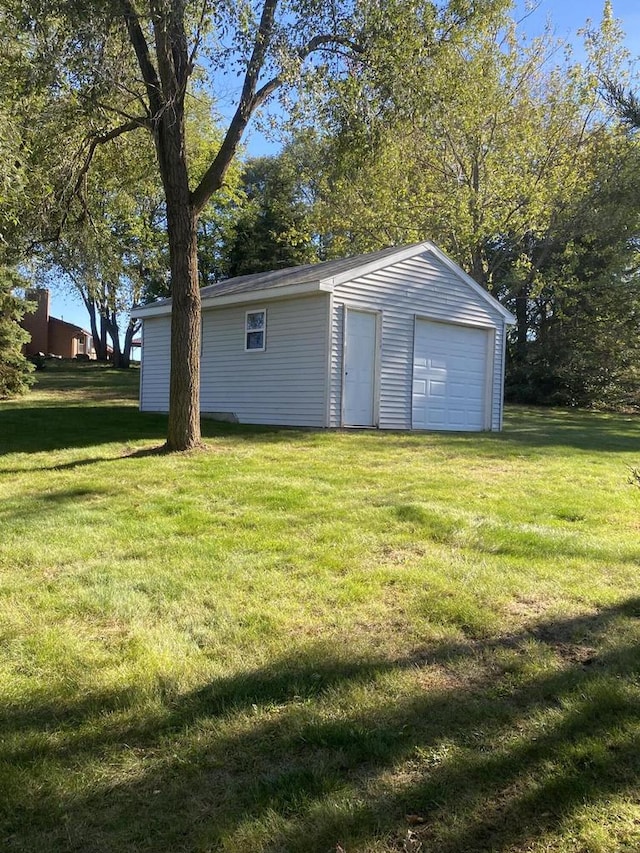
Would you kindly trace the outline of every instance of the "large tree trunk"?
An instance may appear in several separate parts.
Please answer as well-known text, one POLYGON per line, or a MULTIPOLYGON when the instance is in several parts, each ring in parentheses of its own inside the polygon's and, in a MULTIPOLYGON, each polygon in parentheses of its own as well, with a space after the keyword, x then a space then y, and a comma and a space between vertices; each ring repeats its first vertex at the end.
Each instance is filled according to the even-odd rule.
POLYGON ((96 353, 96 359, 99 361, 106 361, 106 347, 104 346, 99 334, 97 320, 97 311, 95 301, 93 299, 84 301, 88 311, 90 320, 90 325, 93 341, 93 346, 96 353))
POLYGON ((146 83, 153 119, 152 124, 159 166, 165 195, 171 279, 171 353, 169 415, 166 449, 170 451, 185 451, 201 446, 200 419, 200 339, 201 308, 197 263, 197 230, 199 209, 193 202, 189 181, 185 127, 184 101, 190 70, 189 52, 184 24, 185 4, 180 0, 165 4, 151 2, 158 72, 154 69, 133 7, 127 2, 130 31, 146 83))
POLYGON ((108 344, 107 335, 108 334, 106 321, 103 315, 101 313, 100 318, 100 343, 102 355, 98 359, 105 362, 109 360, 108 344))
POLYGON ((168 450, 187 450, 201 445, 200 420, 200 368, 201 308, 197 264, 197 218, 189 205, 174 206, 167 203, 172 289, 170 399, 168 433, 166 446, 168 450))
MULTIPOLYGON (((201 310, 197 263, 197 227, 199 215, 212 194, 220 188, 252 114, 282 84, 282 78, 277 75, 257 89, 273 30, 277 0, 265 0, 252 52, 247 64, 239 104, 217 153, 195 190, 190 193, 185 138, 184 102, 195 51, 190 52, 185 27, 186 3, 182 0, 150 3, 157 69, 153 63, 144 30, 133 0, 121 0, 125 23, 145 83, 149 105, 150 126, 153 132, 165 195, 170 258, 172 303, 169 420, 166 448, 171 451, 189 450, 201 445, 200 422, 200 335, 201 310)), ((302 59, 323 45, 335 41, 333 36, 317 36, 297 55, 302 59)))
POLYGON ((121 354, 121 367, 128 369, 131 365, 131 358, 132 344, 134 336, 139 329, 139 323, 134 320, 130 320, 125 333, 121 354))
POLYGON ((122 368, 122 363, 119 330, 118 324, 116 316, 109 312, 108 316, 103 315, 103 321, 112 343, 112 354, 111 358, 113 366, 116 368, 122 368))
POLYGON ((102 362, 106 362, 108 358, 106 336, 104 329, 103 318, 100 316, 101 326, 99 331, 98 326, 98 312, 96 303, 94 299, 87 297, 80 288, 79 291, 89 315, 90 321, 90 326, 93 340, 93 344, 96 354, 96 360, 102 362))

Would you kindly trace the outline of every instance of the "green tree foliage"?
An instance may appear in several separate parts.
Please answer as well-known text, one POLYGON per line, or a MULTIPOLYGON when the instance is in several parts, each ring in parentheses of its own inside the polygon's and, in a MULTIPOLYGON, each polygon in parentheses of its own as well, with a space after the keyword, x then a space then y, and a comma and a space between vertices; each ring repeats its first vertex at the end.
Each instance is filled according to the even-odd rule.
POLYGON ((623 84, 610 78, 604 79, 604 90, 605 96, 610 105, 617 113, 623 122, 632 129, 636 130, 640 129, 640 98, 637 93, 632 90, 626 90, 623 84))
MULTIPOLYGON (((140 324, 129 317, 133 305, 170 295, 170 266, 166 227, 166 204, 152 146, 141 128, 134 132, 124 134, 97 148, 80 190, 70 201, 64 224, 53 244, 44 243, 40 251, 42 258, 41 271, 55 287, 68 282, 87 308, 99 360, 106 360, 109 346, 114 366, 129 367, 132 342, 140 324)), ((189 165, 193 176, 200 177, 220 142, 220 136, 212 122, 210 102, 203 94, 189 96, 187 103, 190 138, 189 165)), ((200 266, 203 277, 221 266, 215 245, 208 238, 217 226, 223 234, 229 215, 226 209, 236 197, 237 168, 230 168, 223 192, 204 209, 201 219, 200 266)))
POLYGON ((543 245, 537 245, 535 235, 531 235, 528 257, 534 260, 526 269, 526 290, 522 290, 522 257, 504 262, 508 251, 501 253, 503 268, 502 293, 506 303, 522 318, 528 334, 524 341, 517 334, 512 342, 507 389, 510 397, 520 401, 582 405, 634 407, 640 406, 640 297, 639 254, 640 211, 634 200, 640 192, 640 149, 612 131, 601 137, 589 189, 564 208, 563 216, 545 236, 543 245))
POLYGON ((39 217, 48 189, 47 163, 44 144, 41 149, 39 134, 43 124, 39 120, 44 101, 41 81, 33 74, 28 45, 16 30, 8 10, 2 9, 0 13, 0 113, 0 262, 10 265, 25 258, 28 244, 40 222, 39 217))
POLYGON ((18 324, 29 307, 26 301, 15 294, 15 288, 24 284, 17 275, 6 267, 0 267, 0 398, 15 396, 26 391, 32 381, 31 372, 33 368, 23 354, 23 345, 29 341, 29 334, 18 324))
POLYGON ((168 264, 163 197, 151 150, 140 132, 113 139, 112 145, 100 147, 93 159, 92 168, 85 177, 81 193, 72 199, 64 225, 54 243, 42 246, 39 275, 44 275, 56 286, 69 285, 81 298, 89 314, 92 333, 99 360, 106 360, 108 346, 115 367, 129 367, 132 340, 139 327, 129 316, 133 304, 142 301, 146 294, 158 292, 168 280, 168 264))
POLYGON ((230 276, 283 268, 319 261, 318 248, 313 239, 309 204, 304 195, 304 181, 300 173, 294 151, 285 149, 279 156, 257 158, 247 161, 242 174, 243 198, 240 205, 232 239, 226 250, 226 273, 230 276))
POLYGON ((29 335, 20 325, 20 321, 26 312, 33 309, 33 305, 17 294, 27 284, 16 270, 18 264, 27 258, 27 248, 35 230, 46 181, 46 167, 38 160, 37 151, 38 147, 36 127, 32 125, 33 117, 42 104, 39 87, 28 71, 29 65, 28 51, 19 34, 14 38, 7 20, 7 13, 4 9, 0 11, 0 38, 2 45, 0 52, 0 399, 24 393, 32 383, 32 367, 23 354, 23 347, 29 340, 29 335))
POLYGON ((510 390, 522 399, 577 403, 613 403, 628 399, 638 355, 636 347, 638 196, 640 174, 637 143, 613 120, 601 97, 599 79, 622 61, 617 48, 621 36, 608 5, 600 28, 585 33, 587 60, 582 66, 567 59, 553 65, 558 46, 548 32, 530 43, 523 41, 504 4, 494 4, 464 29, 451 30, 444 19, 423 21, 417 16, 398 53, 383 25, 374 35, 384 59, 346 82, 325 102, 326 129, 318 158, 316 225, 331 255, 337 256, 430 238, 444 247, 473 277, 514 311, 518 321, 510 342, 510 390), (418 59, 408 65, 406 49, 418 59))
POLYGON ((80 197, 98 148, 142 127, 154 148, 164 198, 173 306, 169 426, 167 444, 170 449, 186 449, 199 443, 199 366, 200 306, 197 244, 200 219, 211 198, 224 190, 230 169, 247 124, 257 109, 273 94, 298 76, 304 60, 320 48, 350 50, 353 46, 348 4, 332 2, 301 6, 296 2, 278 4, 277 0, 249 3, 212 5, 181 0, 115 0, 109 3, 77 0, 48 7, 36 1, 8 4, 16 32, 26 33, 31 43, 30 54, 52 84, 49 89, 50 103, 61 119, 71 115, 75 120, 70 147, 72 154, 54 177, 53 202, 59 211, 58 234, 67 224, 70 199, 80 197), (195 176, 189 166, 189 132, 186 102, 192 84, 216 86, 224 72, 239 75, 238 106, 201 175, 195 176), (75 132, 82 134, 79 146, 75 132))
MULTIPOLYGON (((193 3, 182 0, 114 0, 108 4, 94 0, 75 0, 50 6, 35 0, 8 0, 6 8, 16 31, 29 41, 32 64, 49 86, 50 103, 75 121, 59 124, 68 128, 76 155, 68 158, 69 178, 55 183, 54 202, 64 201, 79 194, 97 148, 139 127, 147 130, 154 145, 165 201, 173 305, 172 314, 169 422, 167 444, 169 449, 187 449, 199 444, 200 279, 197 262, 198 224, 210 199, 222 192, 243 134, 254 113, 278 92, 287 92, 294 81, 306 80, 312 89, 353 76, 375 42, 370 37, 371 26, 405 27, 404 16, 411 3, 390 4, 381 17, 380 4, 371 0, 355 3, 339 0, 308 2, 268 0, 225 4, 193 3), (218 147, 200 178, 194 181, 189 169, 185 102, 192 82, 207 83, 214 98, 225 74, 237 74, 237 106, 218 147), (82 132, 82 145, 75 147, 75 133, 82 132)), ((443 18, 453 32, 468 18, 482 13, 488 2, 458 0, 446 4, 443 18)))

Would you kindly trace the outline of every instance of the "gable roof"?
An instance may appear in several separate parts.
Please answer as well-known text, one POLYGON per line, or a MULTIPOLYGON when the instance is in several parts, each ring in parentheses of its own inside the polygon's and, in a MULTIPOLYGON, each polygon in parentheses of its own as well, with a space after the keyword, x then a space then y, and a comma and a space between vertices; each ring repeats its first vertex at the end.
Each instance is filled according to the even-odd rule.
POLYGON ((59 326, 73 336, 77 336, 82 335, 92 337, 92 333, 76 325, 55 317, 50 316, 48 322, 51 324, 59 326))
MULTIPOLYGON (((414 256, 430 252, 452 272, 464 281, 510 323, 516 322, 514 316, 430 241, 402 247, 395 246, 371 253, 318 263, 239 276, 204 287, 200 291, 203 309, 215 305, 227 305, 253 301, 257 293, 264 298, 273 298, 299 295, 322 291, 331 292, 336 285, 414 256)), ((170 297, 142 306, 135 306, 131 316, 142 318, 170 314, 172 301, 170 297)))
POLYGON ((345 272, 351 272, 366 263, 373 261, 381 260, 398 253, 398 247, 392 247, 374 253, 271 271, 250 274, 232 278, 206 287, 201 290, 203 300, 210 296, 217 297, 224 294, 254 292, 279 287, 305 284, 317 281, 323 281, 345 272))

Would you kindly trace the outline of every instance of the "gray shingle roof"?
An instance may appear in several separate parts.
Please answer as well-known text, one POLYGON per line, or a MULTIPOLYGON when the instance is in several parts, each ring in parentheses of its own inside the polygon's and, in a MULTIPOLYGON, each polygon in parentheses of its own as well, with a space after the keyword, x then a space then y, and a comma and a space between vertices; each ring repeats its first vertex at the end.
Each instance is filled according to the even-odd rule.
MULTIPOLYGON (((332 289, 333 279, 340 277, 352 278, 372 268, 379 269, 385 266, 385 259, 389 258, 389 263, 394 263, 394 259, 417 256, 425 252, 433 254, 437 262, 445 265, 453 274, 462 279, 484 299, 492 304, 503 316, 508 323, 515 323, 513 315, 457 265, 428 240, 417 244, 391 247, 375 252, 319 263, 257 273, 231 278, 203 288, 200 292, 204 307, 214 308, 217 297, 222 300, 221 304, 232 304, 252 300, 251 294, 269 291, 269 296, 277 297, 278 291, 282 288, 283 296, 319 290, 324 282, 326 289, 332 289)), ((143 318, 171 313, 172 300, 169 298, 134 307, 132 316, 143 318)))
POLYGON ((250 292, 281 286, 288 286, 324 280, 335 276, 368 263, 377 261, 396 254, 402 247, 395 246, 372 253, 341 259, 265 272, 250 274, 229 279, 206 287, 201 290, 202 298, 213 297, 217 295, 250 292))
MULTIPOLYGON (((328 279, 363 265, 383 259, 388 256, 393 256, 407 246, 395 246, 377 252, 364 254, 347 258, 245 275, 224 280, 202 288, 200 292, 203 300, 225 295, 255 292, 273 288, 303 284, 328 279)), ((150 304, 158 306, 171 304, 171 299, 167 298, 150 304)))

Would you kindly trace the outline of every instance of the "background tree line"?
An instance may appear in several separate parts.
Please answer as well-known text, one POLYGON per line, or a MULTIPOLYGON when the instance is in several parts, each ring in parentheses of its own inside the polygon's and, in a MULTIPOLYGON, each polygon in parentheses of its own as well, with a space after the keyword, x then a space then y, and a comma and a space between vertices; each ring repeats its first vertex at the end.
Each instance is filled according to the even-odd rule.
MULTIPOLYGON (((268 33, 270 51, 252 71, 274 82, 267 95, 284 94, 276 116, 287 139, 279 156, 264 158, 233 157, 241 136, 235 136, 222 181, 202 205, 197 218, 197 270, 199 287, 230 276, 370 251, 431 238, 514 313, 518 321, 509 340, 508 397, 518 401, 581 405, 630 406, 640 405, 640 279, 638 275, 640 154, 629 111, 627 59, 620 47, 622 35, 606 2, 601 23, 584 29, 585 57, 579 64, 547 32, 533 40, 524 39, 509 2, 393 3, 316 4, 307 16, 303 43, 291 32, 300 9, 293 2, 268 33), (314 46, 330 47, 302 66, 314 46)), ((12 33, 11 50, 3 53, 0 145, 4 156, 1 260, 7 270, 34 270, 45 279, 67 278, 89 309, 94 337, 104 353, 108 334, 125 365, 135 326, 127 326, 130 304, 169 294, 172 284, 166 178, 158 168, 158 146, 148 145, 139 106, 150 112, 139 67, 117 22, 136 8, 130 4, 65 3, 55 21, 34 3, 29 15, 19 3, 2 13, 3 40, 12 33), (20 14, 23 33, 15 38, 20 14)), ((247 74, 260 43, 264 14, 277 5, 244 3, 245 19, 237 11, 224 21, 221 6, 168 2, 150 4, 167 24, 167 39, 177 30, 206 44, 218 72, 247 74)), ((201 185, 230 139, 216 116, 215 92, 202 67, 184 82, 185 160, 191 187, 201 185)), ((157 52, 163 35, 137 11, 135 20, 157 52)))

